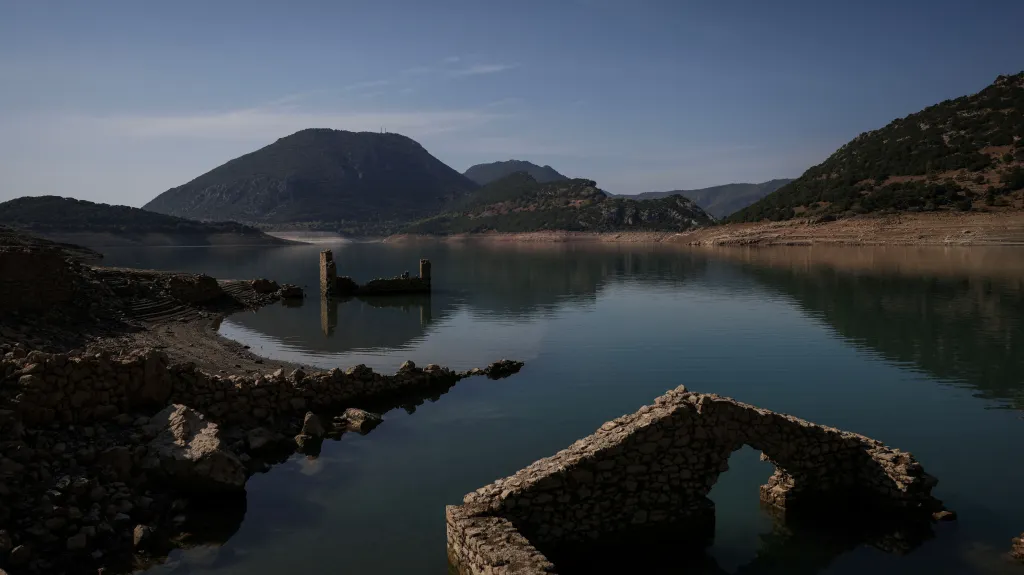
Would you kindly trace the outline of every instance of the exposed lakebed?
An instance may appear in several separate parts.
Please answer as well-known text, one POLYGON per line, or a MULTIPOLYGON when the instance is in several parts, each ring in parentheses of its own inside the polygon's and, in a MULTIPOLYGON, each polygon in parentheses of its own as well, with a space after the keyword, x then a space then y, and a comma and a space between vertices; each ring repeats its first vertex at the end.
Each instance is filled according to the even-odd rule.
MULTIPOLYGON (((350 573, 446 573, 444 505, 461 502, 462 495, 565 447, 611 418, 633 411, 678 384, 867 435, 909 451, 941 482, 934 492, 961 520, 936 526, 936 537, 902 556, 815 533, 796 533, 782 545, 771 519, 758 506, 758 487, 772 472, 752 449, 738 451, 710 495, 717 503, 717 532, 708 554, 726 572, 858 573, 863 572, 996 573, 1020 571, 1004 560, 1011 538, 1024 530, 1023 466, 1018 439, 1024 428, 1024 274, 1016 266, 1024 252, 1010 248, 774 248, 758 251, 692 251, 655 246, 566 244, 496 245, 422 243, 401 245, 351 244, 334 249, 339 273, 361 281, 413 270, 421 256, 433 261, 434 294, 385 300, 355 299, 324 305, 314 296, 296 308, 278 305, 228 317, 220 331, 265 356, 328 368, 360 363, 391 373, 406 359, 466 370, 503 356, 527 362, 515 378, 456 386, 437 401, 384 414, 384 423, 370 434, 326 443, 318 459, 301 456, 249 480, 245 517, 226 543, 177 552, 163 569, 181 573, 272 573, 288 569, 350 573)), ((107 264, 202 272, 221 278, 265 277, 316 288, 318 245, 269 248, 118 248, 106 250, 107 264)), ((646 549, 643 570, 678 573, 682 560, 663 547, 655 563, 646 549)))

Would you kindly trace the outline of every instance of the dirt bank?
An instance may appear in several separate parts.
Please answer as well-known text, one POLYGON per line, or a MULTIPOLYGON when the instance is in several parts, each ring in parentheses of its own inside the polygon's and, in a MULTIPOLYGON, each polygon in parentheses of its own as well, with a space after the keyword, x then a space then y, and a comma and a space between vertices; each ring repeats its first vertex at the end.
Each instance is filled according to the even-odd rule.
POLYGON ((550 231, 538 231, 536 232, 506 233, 492 232, 476 234, 457 234, 445 236, 406 234, 391 236, 385 239, 384 243, 417 242, 444 242, 449 243, 468 242, 507 243, 551 243, 574 242, 613 243, 659 243, 671 240, 680 234, 673 232, 653 232, 631 231, 598 233, 594 232, 550 231))
POLYGON ((647 232, 643 231, 595 232, 546 231, 515 233, 493 232, 444 236, 405 234, 385 238, 385 243, 418 242, 554 243, 569 242, 613 243, 676 243, 702 246, 797 245, 1024 245, 1024 212, 1016 211, 997 212, 944 212, 857 217, 830 222, 814 223, 804 220, 725 225, 709 227, 687 232, 647 232))
POLYGON ((1024 212, 960 212, 910 213, 881 216, 863 216, 829 222, 813 223, 807 220, 795 220, 780 222, 729 224, 706 228, 676 235, 669 241, 694 245, 709 246, 831 245, 1024 245, 1024 212))

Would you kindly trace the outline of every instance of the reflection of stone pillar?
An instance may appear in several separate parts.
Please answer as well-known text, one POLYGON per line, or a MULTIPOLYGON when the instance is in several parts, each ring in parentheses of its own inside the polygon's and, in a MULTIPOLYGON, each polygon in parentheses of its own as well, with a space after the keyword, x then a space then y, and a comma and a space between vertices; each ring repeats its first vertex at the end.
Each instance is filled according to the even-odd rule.
POLYGON ((431 278, 431 262, 427 259, 421 259, 419 266, 419 275, 420 279, 427 280, 429 281, 431 278))
POLYGON ((333 298, 321 297, 321 325, 324 335, 328 337, 332 336, 337 324, 338 308, 338 302, 333 298))
POLYGON ((326 296, 333 295, 337 273, 332 251, 328 249, 320 252, 319 273, 320 271, 320 290, 322 296, 326 296))
POLYGON ((432 311, 431 302, 428 296, 426 302, 420 304, 419 308, 420 314, 420 323, 421 327, 425 327, 429 325, 432 321, 432 311))

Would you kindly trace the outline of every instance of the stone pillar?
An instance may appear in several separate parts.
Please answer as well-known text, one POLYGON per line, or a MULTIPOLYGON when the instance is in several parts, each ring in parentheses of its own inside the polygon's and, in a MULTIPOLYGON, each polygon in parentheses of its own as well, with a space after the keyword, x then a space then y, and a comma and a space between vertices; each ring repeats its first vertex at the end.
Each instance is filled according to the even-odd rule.
POLYGON ((427 259, 421 259, 419 266, 419 275, 420 279, 427 280, 429 281, 431 278, 431 262, 427 259))
POLYGON ((336 269, 336 265, 333 259, 333 255, 332 251, 328 249, 320 252, 319 273, 320 271, 320 289, 322 297, 333 295, 335 288, 335 282, 337 274, 336 269))

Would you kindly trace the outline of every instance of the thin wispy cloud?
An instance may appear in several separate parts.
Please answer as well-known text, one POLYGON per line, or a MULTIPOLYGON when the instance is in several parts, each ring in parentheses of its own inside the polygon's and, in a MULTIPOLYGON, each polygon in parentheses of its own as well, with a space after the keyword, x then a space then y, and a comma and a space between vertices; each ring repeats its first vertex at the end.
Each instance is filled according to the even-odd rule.
POLYGON ((447 63, 451 64, 453 63, 457 63, 462 60, 462 58, 457 56, 452 56, 444 59, 444 62, 447 63))
POLYGON ((391 85, 395 82, 393 80, 381 79, 382 80, 365 81, 354 83, 341 88, 341 92, 352 92, 361 91, 373 88, 377 88, 391 85))
POLYGON ((449 71, 448 74, 453 77, 460 77, 482 75, 498 73, 513 69, 518 65, 502 64, 477 64, 462 69, 449 71))

